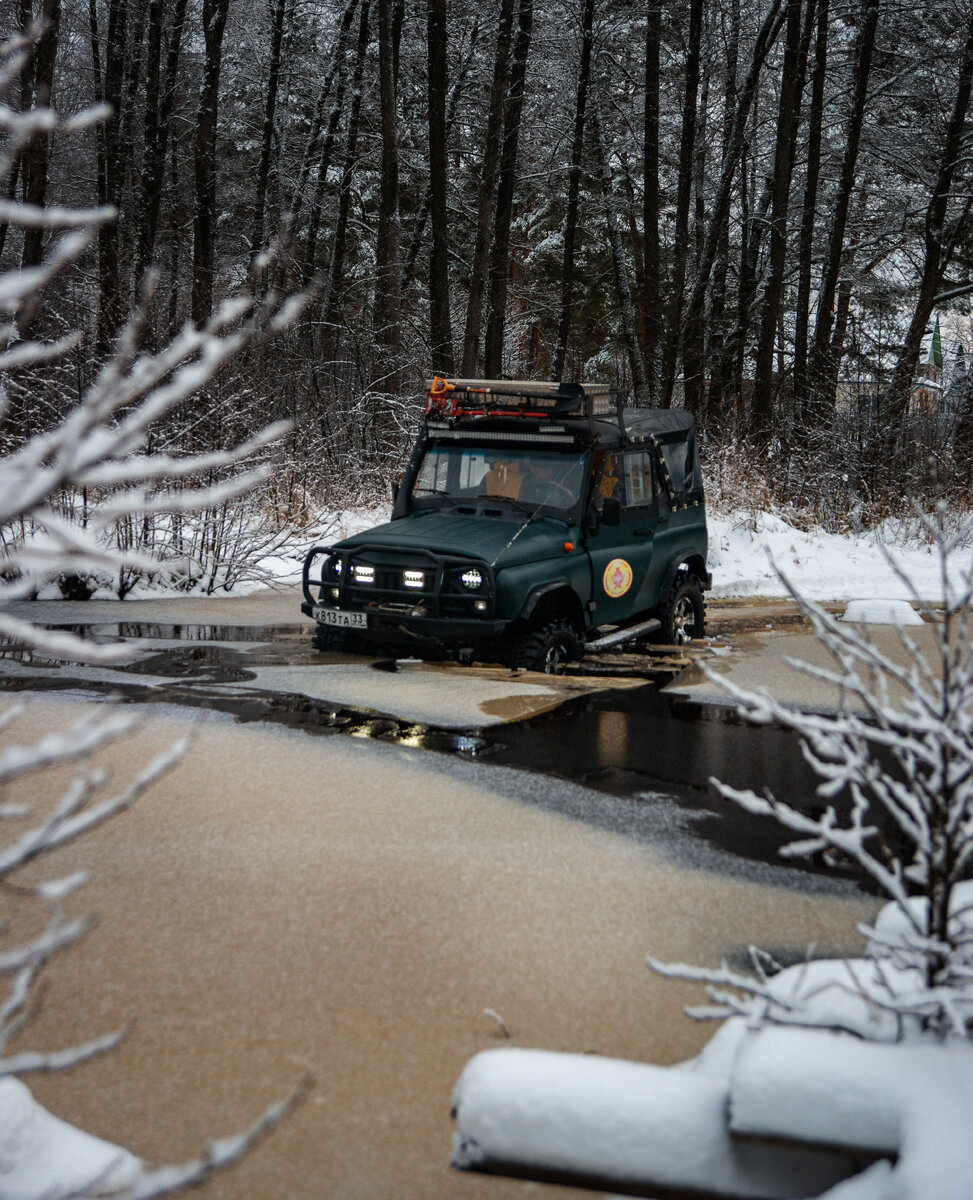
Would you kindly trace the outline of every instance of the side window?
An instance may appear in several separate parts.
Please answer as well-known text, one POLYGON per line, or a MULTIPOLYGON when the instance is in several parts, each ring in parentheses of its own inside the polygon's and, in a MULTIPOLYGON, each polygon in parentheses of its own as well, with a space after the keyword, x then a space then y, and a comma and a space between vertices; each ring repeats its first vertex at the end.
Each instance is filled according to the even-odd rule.
POLYGON ((621 472, 623 472, 623 463, 619 454, 606 454, 601 466, 601 477, 599 481, 597 505, 601 508, 602 502, 610 497, 617 499, 620 504, 625 504, 625 495, 621 472))
POLYGON ((657 493, 651 456, 647 453, 639 451, 625 454, 622 459, 622 464, 624 483, 624 505, 631 508, 644 507, 653 503, 657 493))

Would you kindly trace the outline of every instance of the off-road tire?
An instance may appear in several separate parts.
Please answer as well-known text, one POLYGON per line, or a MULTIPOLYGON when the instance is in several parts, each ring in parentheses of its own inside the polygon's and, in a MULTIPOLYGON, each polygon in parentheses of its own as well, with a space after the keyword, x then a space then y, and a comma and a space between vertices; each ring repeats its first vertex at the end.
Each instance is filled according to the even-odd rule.
POLYGON ((669 645, 680 645, 702 638, 705 632, 705 601, 699 582, 693 574, 682 571, 677 573, 667 596, 656 611, 662 627, 656 636, 658 642, 669 645))
POLYGON ((510 666, 551 674, 562 674, 566 665, 583 657, 583 641, 575 625, 569 620, 562 618, 549 621, 532 627, 515 642, 510 657, 510 666))

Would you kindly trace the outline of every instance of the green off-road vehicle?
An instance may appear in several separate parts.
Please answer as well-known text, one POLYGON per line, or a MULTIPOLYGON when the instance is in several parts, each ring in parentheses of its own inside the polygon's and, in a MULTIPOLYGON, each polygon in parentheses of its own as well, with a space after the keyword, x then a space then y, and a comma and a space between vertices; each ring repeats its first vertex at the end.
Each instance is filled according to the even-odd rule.
POLYGON ((473 658, 551 672, 585 653, 642 637, 676 645, 703 635, 707 535, 702 483, 692 416, 680 411, 624 408, 627 393, 601 385, 436 378, 429 386, 424 424, 395 498, 391 521, 330 546, 314 546, 304 564, 302 612, 317 621, 316 644, 321 649, 371 650, 423 657, 473 658))

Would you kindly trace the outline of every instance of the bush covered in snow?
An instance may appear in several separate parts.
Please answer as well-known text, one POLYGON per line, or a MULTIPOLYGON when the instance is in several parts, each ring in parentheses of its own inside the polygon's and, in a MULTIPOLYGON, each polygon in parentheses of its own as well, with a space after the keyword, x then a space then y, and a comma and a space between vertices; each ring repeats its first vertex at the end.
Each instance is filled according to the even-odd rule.
MULTIPOLYGON (((806 713, 780 703, 767 692, 749 693, 714 675, 752 722, 777 723, 800 734, 804 755, 818 776, 817 796, 827 804, 822 815, 807 813, 772 795, 734 789, 714 780, 721 794, 753 814, 770 816, 798 836, 781 851, 786 856, 837 855, 853 862, 894 905, 895 919, 886 916, 869 934, 869 964, 847 969, 847 986, 867 1001, 868 1019, 854 1018, 853 1033, 881 1038, 973 1038, 973 894, 962 888, 973 866, 973 563, 968 547, 972 522, 951 531, 933 518, 924 518, 928 537, 935 545, 940 579, 940 603, 930 607, 908 574, 890 562, 919 608, 925 610, 933 632, 934 652, 924 653, 905 626, 898 629, 904 662, 879 650, 860 626, 838 619, 789 588, 833 662, 832 668, 794 664, 838 688, 842 703, 836 713, 806 713)), ((655 968, 709 982, 719 1003, 705 1015, 745 1013, 780 1022, 848 1027, 830 1008, 810 966, 784 1005, 772 991, 762 956, 757 954, 752 978, 731 971, 655 968)))

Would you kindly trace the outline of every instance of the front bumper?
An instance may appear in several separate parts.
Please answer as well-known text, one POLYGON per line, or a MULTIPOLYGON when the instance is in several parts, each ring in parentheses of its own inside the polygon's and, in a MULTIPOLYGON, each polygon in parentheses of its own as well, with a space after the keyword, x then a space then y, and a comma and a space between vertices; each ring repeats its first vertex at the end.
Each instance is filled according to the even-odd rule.
POLYGON ((437 553, 426 549, 366 543, 344 549, 316 545, 308 554, 304 563, 302 613, 316 620, 315 607, 367 615, 367 628, 353 630, 359 636, 378 639, 396 635, 449 645, 487 642, 504 632, 508 621, 496 618, 496 585, 491 565, 473 556, 437 553), (451 590, 449 582, 461 569, 475 567, 483 577, 482 590, 473 595, 451 590), (340 561, 340 574, 320 586, 308 576, 313 562, 322 555, 340 561), (355 583, 354 567, 363 557, 374 567, 374 584, 364 587, 355 583), (403 570, 422 569, 424 582, 421 589, 408 589, 393 582, 402 578, 403 570), (316 601, 311 587, 323 592, 325 587, 338 590, 337 598, 325 600, 323 594, 316 601), (474 600, 486 606, 481 616, 470 611, 474 600))
MULTIPOLYGON (((489 641, 501 635, 509 623, 503 620, 444 618, 428 617, 375 606, 364 610, 368 618, 368 628, 348 630, 357 636, 378 639, 392 635, 405 635, 428 641, 434 641, 444 644, 468 644, 472 642, 489 641)), ((316 606, 304 601, 300 607, 303 614, 314 619, 316 606)))

